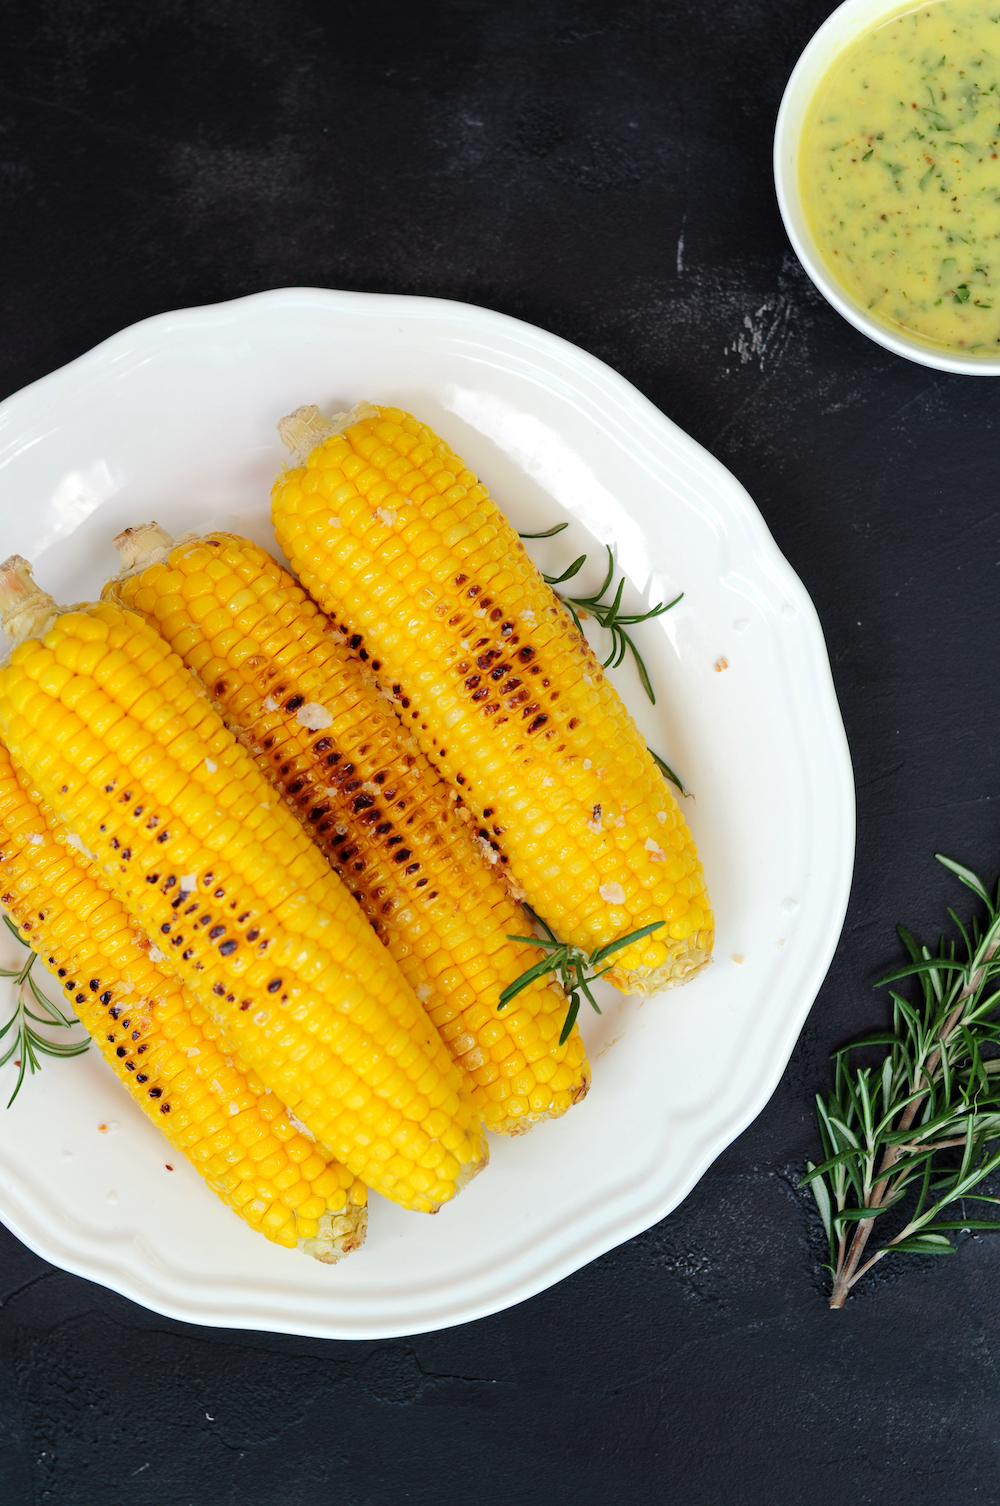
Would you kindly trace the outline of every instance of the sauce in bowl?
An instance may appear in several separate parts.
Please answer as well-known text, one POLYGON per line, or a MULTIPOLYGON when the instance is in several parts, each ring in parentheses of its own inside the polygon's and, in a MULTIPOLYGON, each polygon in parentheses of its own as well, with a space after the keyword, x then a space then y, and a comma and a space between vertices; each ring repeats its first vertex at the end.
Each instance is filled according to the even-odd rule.
POLYGON ((799 191, 808 229, 827 267, 850 298, 879 321, 944 348, 997 357, 1000 343, 1000 0, 937 0, 871 28, 841 53, 822 81, 805 115, 798 161, 799 191))

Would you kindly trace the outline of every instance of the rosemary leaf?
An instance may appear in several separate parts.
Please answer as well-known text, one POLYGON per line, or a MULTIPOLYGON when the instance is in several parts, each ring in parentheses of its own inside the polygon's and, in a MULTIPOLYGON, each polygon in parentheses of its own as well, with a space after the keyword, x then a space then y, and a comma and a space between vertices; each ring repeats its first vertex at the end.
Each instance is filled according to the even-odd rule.
POLYGON ((543 532, 532 533, 524 532, 519 533, 519 538, 532 540, 537 539, 545 539, 553 537, 568 528, 568 522, 564 521, 543 532))
POLYGON ((811 1180, 812 1189, 828 1239, 832 1239, 832 1208, 830 1194, 826 1184, 822 1177, 815 1179, 816 1169, 812 1162, 807 1162, 807 1170, 809 1175, 805 1180, 811 1180))
POLYGON ((927 1255, 945 1255, 957 1253, 955 1246, 944 1236, 924 1235, 915 1237, 895 1244, 894 1249, 900 1252, 927 1255))
POLYGON ((589 962, 591 966, 595 966, 621 949, 661 928, 666 922, 655 922, 649 924, 594 950, 590 955, 589 962))
POLYGON ((995 1230, 1000 1228, 1000 1222, 969 1219, 967 1220, 937 1221, 928 1230, 924 1230, 924 1238, 929 1231, 961 1230, 995 1230))
POLYGON ((654 761, 666 778, 672 782, 684 797, 688 793, 679 777, 660 755, 647 746, 647 750, 654 761))
POLYGON ((569 1007, 559 1039, 559 1045, 564 1044, 571 1032, 576 1020, 580 1006, 579 996, 574 993, 570 997, 569 1007))
POLYGON ((585 554, 578 557, 561 575, 555 576, 543 575, 543 579, 550 585, 558 585, 576 576, 586 561, 587 557, 585 554))
POLYGON ((989 897, 978 876, 963 866, 941 854, 937 854, 937 859, 975 893, 980 900, 988 906, 990 902, 989 897))
POLYGON ((833 1223, 857 1222, 875 1218, 882 1215, 893 1207, 895 1203, 886 1203, 876 1207, 864 1206, 844 1209, 833 1215, 833 1223))

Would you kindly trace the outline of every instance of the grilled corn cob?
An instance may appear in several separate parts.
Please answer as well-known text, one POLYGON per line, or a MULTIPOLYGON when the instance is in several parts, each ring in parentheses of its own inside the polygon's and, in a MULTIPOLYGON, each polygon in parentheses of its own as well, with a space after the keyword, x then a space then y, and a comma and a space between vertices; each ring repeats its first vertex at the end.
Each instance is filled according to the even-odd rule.
POLYGON ((695 846, 672 794, 602 667, 482 484, 431 430, 400 410, 363 404, 350 414, 325 421, 315 408, 302 409, 278 425, 288 447, 307 459, 278 478, 271 497, 277 540, 312 597, 380 666, 407 729, 490 827, 533 907, 564 940, 588 951, 660 920, 663 929, 618 951, 610 979, 625 990, 647 992, 685 982, 709 960, 715 927, 695 846))
POLYGON ((104 595, 143 615, 199 676, 227 724, 237 733, 353 893, 470 1080, 474 1102, 487 1128, 517 1134, 539 1120, 559 1115, 588 1090, 589 1070, 578 1031, 558 1044, 568 1002, 560 987, 538 980, 519 995, 516 1008, 498 1009, 500 992, 539 959, 530 946, 507 939, 527 924, 498 876, 501 864, 484 827, 476 836, 460 818, 467 813, 360 671, 362 666, 300 587, 256 544, 222 532, 177 545, 156 524, 118 536, 124 574, 105 587, 104 595))
POLYGON ((353 1173, 404 1206, 433 1211, 485 1162, 483 1135, 447 1050, 346 890, 259 773, 167 644, 141 619, 109 601, 62 612, 34 587, 24 560, 0 568, 0 601, 9 635, 21 640, 0 672, 0 735, 61 820, 95 853, 110 888, 169 957, 169 965, 219 1023, 237 1051, 327 1150, 353 1173), (39 623, 45 637, 29 636, 39 623))
POLYGON ((271 1240, 331 1263, 363 1243, 367 1223, 366 1188, 348 1171, 321 1151, 292 1124, 283 1105, 233 1052, 218 1026, 181 984, 150 960, 148 939, 139 936, 121 904, 101 883, 94 864, 76 848, 38 795, 23 787, 4 747, 0 743, 0 902, 23 936, 58 977, 77 1016, 131 1097, 230 1208, 271 1240))

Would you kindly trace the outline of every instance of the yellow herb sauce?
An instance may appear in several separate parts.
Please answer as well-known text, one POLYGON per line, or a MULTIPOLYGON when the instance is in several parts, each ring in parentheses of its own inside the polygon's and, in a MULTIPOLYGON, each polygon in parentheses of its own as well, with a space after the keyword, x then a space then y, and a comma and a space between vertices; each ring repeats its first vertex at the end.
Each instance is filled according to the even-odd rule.
POLYGON ((875 26, 840 54, 817 90, 805 118, 798 164, 800 194, 808 226, 826 264, 849 297, 881 322, 947 348, 996 356, 1000 341, 1000 0, 938 0, 875 26))

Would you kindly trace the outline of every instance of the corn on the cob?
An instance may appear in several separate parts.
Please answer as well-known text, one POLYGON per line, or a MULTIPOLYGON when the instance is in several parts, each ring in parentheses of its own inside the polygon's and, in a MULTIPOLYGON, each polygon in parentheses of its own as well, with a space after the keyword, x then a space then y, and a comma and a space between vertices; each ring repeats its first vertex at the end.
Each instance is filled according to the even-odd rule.
POLYGON ((539 959, 530 946, 507 939, 525 929, 525 919, 479 851, 501 866, 484 827, 476 836, 461 818, 467 813, 360 671, 362 666, 300 587, 257 544, 222 532, 177 545, 153 523, 118 537, 125 574, 107 584, 103 594, 142 614, 200 678, 229 726, 234 729, 352 891, 469 1078, 474 1102, 487 1128, 513 1134, 563 1112, 588 1089, 589 1070, 578 1031, 558 1044, 568 1002, 560 987, 538 980, 519 995, 516 1008, 498 1009, 501 991, 539 959))
MULTIPOLYGON (((49 624, 43 638, 25 637, 0 672, 0 735, 56 813, 97 857, 110 888, 169 956, 169 965, 217 1020, 234 1047, 325 1148, 357 1176, 403 1205, 432 1212, 485 1162, 483 1135, 447 1049, 351 898, 164 641, 141 619, 110 601, 60 613, 50 599, 33 613, 49 624)), ((0 567, 0 606, 14 606, 36 589, 22 560, 0 567)))
POLYGON ((0 902, 28 943, 64 982, 66 996, 103 1057, 137 1104, 232 1210, 271 1240, 332 1263, 364 1242, 367 1220, 367 1188, 293 1126, 282 1103, 234 1053, 219 1027, 182 985, 150 960, 148 938, 140 937, 123 907, 100 881, 94 864, 78 850, 37 793, 29 790, 0 743, 0 902))
POLYGON ((300 410, 279 425, 288 447, 308 458, 275 481, 271 510, 278 542, 311 595, 379 664, 406 726, 439 768, 489 824, 535 909, 563 939, 588 951, 660 920, 664 928, 618 952, 610 978, 623 989, 649 992, 690 979, 710 958, 714 924, 694 843, 669 788, 602 667, 482 484, 432 431, 401 410, 364 405, 337 420, 324 420, 315 408, 300 410))

